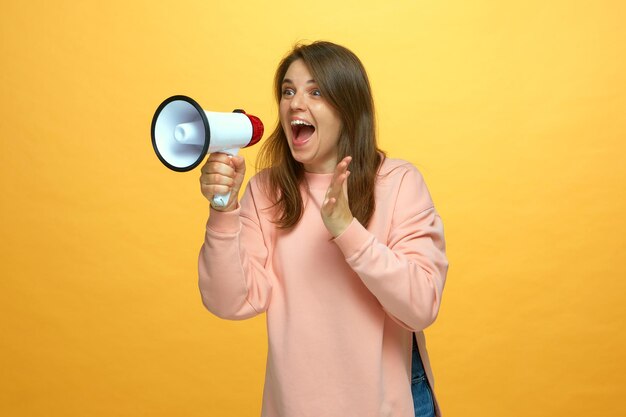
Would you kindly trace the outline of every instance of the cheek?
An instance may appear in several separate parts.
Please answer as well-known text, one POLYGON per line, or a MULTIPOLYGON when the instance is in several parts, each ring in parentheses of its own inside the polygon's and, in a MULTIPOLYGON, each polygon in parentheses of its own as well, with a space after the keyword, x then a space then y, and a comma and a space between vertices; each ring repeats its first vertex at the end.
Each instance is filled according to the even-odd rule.
POLYGON ((289 124, 287 121, 287 106, 286 106, 281 102, 279 109, 279 121, 285 131, 287 131, 288 126, 289 128, 289 124))
POLYGON ((324 124, 328 132, 334 134, 340 132, 342 124, 341 120, 338 114, 332 109, 325 105, 320 113, 323 117, 324 124))
POLYGON ((330 120, 329 124, 330 130, 332 132, 333 138, 334 136, 337 141, 342 130, 342 123, 338 118, 334 117, 330 120))
POLYGON ((279 113, 282 115, 284 115, 288 113, 290 109, 290 102, 286 100, 283 98, 282 97, 279 103, 279 113))
POLYGON ((336 120, 335 123, 335 129, 338 137, 342 130, 342 124, 340 120, 336 120))

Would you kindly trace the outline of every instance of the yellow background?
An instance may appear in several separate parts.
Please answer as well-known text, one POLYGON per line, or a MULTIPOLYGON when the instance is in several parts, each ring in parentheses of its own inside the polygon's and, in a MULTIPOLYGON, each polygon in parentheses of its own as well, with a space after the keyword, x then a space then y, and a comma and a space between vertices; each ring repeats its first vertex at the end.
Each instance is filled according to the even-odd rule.
MULTIPOLYGON (((392 156, 411 160, 422 172, 444 221, 450 269, 440 317, 427 332, 437 391, 445 416, 561 416, 624 415, 626 411, 625 313, 626 163, 626 7, 622 1, 333 1, 255 3, 202 1, 38 1, 3 1, 0 16, 0 229, 0 354, 0 414, 8 416, 259 416, 266 352, 265 316, 242 322, 221 321, 203 309, 197 288, 196 262, 208 210, 198 186, 199 170, 176 174, 160 164, 151 147, 149 129, 154 110, 167 96, 186 93, 214 112, 243 108, 264 120, 268 131, 277 119, 271 83, 277 63, 295 41, 325 39, 348 46, 362 59, 370 75, 376 100, 381 145, 392 156)), ((257 149, 243 150, 252 174, 257 149)))

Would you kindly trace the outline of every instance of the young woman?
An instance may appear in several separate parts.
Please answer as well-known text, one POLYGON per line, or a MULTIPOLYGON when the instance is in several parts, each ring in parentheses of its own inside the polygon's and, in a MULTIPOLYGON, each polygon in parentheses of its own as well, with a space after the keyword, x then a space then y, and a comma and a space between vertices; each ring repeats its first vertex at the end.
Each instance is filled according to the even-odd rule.
POLYGON ((275 90, 279 108, 279 122, 258 155, 265 168, 251 179, 240 202, 237 197, 245 176, 245 159, 212 153, 203 168, 200 180, 202 193, 210 202, 214 194, 232 193, 226 208, 211 207, 199 260, 199 286, 205 307, 220 318, 240 320, 266 312, 268 339, 268 355, 262 411, 264 417, 292 417, 385 416, 404 417, 441 415, 432 391, 433 381, 422 331, 437 318, 448 267, 442 222, 420 172, 408 162, 388 158, 377 148, 372 96, 367 75, 359 59, 346 48, 326 41, 297 46, 281 61, 275 76, 275 90))

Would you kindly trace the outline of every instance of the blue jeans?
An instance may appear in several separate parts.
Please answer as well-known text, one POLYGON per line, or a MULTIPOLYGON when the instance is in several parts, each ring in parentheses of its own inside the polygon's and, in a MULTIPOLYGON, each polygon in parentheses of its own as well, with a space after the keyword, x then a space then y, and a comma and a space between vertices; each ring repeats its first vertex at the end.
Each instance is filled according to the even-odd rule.
POLYGON ((411 389, 412 393, 415 413, 415 417, 434 417, 435 415, 432 393, 425 372, 417 346, 415 335, 413 333, 412 370, 411 389))

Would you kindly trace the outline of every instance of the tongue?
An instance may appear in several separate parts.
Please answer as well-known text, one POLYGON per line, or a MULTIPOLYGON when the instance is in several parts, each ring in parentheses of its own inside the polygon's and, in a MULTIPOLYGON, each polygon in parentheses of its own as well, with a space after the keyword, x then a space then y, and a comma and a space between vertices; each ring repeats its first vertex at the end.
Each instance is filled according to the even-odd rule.
POLYGON ((303 143, 312 135, 315 130, 316 129, 312 126, 302 126, 297 132, 297 134, 293 142, 298 144, 303 143))

